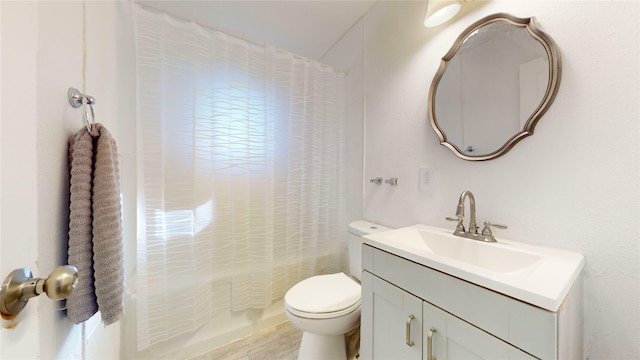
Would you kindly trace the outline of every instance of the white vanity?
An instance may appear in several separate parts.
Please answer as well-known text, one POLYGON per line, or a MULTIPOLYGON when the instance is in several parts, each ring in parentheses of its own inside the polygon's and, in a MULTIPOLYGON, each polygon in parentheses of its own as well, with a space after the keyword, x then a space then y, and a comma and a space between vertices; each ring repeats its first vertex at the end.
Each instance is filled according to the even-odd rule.
POLYGON ((452 236, 451 230, 423 225, 409 227, 366 236, 362 256, 363 273, 362 278, 361 359, 582 359, 582 285, 581 274, 585 258, 577 253, 503 240, 493 244, 452 236))

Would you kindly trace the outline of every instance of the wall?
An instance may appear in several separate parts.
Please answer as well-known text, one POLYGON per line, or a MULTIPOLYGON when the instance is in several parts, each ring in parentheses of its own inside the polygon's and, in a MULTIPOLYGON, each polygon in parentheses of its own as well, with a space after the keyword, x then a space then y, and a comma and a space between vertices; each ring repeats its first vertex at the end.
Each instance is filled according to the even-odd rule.
MULTIPOLYGON (((360 203, 367 219, 395 227, 421 222, 450 228, 443 218, 453 214, 459 193, 467 188, 476 194, 479 219, 507 223, 510 230, 498 231, 498 236, 585 253, 585 356, 592 359, 637 358, 640 335, 639 274, 639 159, 638 98, 639 11, 637 2, 545 2, 506 1, 488 3, 446 27, 428 30, 421 26, 425 2, 379 2, 370 13, 329 55, 349 72, 349 102, 350 132, 355 140, 348 150, 354 166, 350 176, 363 179, 361 185, 350 181, 350 219, 360 218, 360 203), (524 140, 503 158, 481 163, 464 162, 438 143, 426 116, 427 91, 440 60, 456 37, 471 21, 500 10, 521 17, 536 15, 542 28, 555 39, 563 55, 563 76, 557 100, 538 125, 534 136, 524 140), (436 191, 423 193, 417 187, 418 165, 432 165, 436 172, 436 191), (376 176, 401 178, 399 187, 371 185, 367 180, 376 176), (364 176, 362 169, 357 159, 364 159, 364 176)), ((66 237, 66 138, 81 126, 81 112, 70 108, 65 97, 68 86, 82 87, 82 2, 0 2, 1 47, 0 130, 0 270, 2 278, 13 269, 26 266, 43 277, 64 260, 64 246, 59 242, 66 237)), ((115 135, 122 155, 122 183, 129 282, 135 258, 135 88, 131 4, 127 2, 87 2, 87 64, 86 91, 97 98, 96 115, 115 135)), ((60 305, 42 297, 30 301, 16 330, 0 330, 0 358, 118 358, 121 331, 117 324, 104 328, 95 317, 86 325, 70 326, 55 307, 60 305)), ((136 315, 130 306, 122 323, 130 330, 136 315)), ((122 347, 131 350, 133 336, 124 329, 122 347)))
POLYGON ((347 113, 347 142, 346 146, 347 166, 346 200, 347 204, 347 223, 363 219, 363 189, 362 185, 364 157, 364 90, 362 85, 364 81, 364 26, 365 22, 364 17, 354 25, 319 61, 333 67, 338 71, 346 74, 346 89, 347 97, 346 101, 347 113))
POLYGON ((483 3, 473 12, 444 27, 429 29, 422 27, 426 3, 402 2, 378 2, 366 18, 365 101, 365 134, 364 215, 369 220, 393 227, 424 223, 454 229, 444 218, 453 215, 460 192, 470 189, 475 195, 479 220, 508 224, 509 230, 496 230, 496 236, 530 243, 572 250, 585 255, 584 285, 585 319, 584 343, 585 357, 592 359, 628 359, 640 357, 640 223, 640 187, 638 175, 640 171, 639 87, 640 11, 638 2, 580 1, 495 1, 483 3), (536 16, 541 29, 554 38, 562 55, 562 79, 556 100, 536 128, 535 135, 524 140, 503 157, 485 162, 469 162, 460 159, 439 143, 428 122, 427 99, 429 87, 440 61, 460 32, 479 18, 497 12, 505 12, 522 17, 536 16), (418 167, 425 165, 435 168, 435 191, 420 191, 418 187, 418 167), (400 178, 398 187, 372 185, 367 180, 377 176, 400 178))
MULTIPOLYGON (((135 87, 131 4, 127 2, 86 2, 86 33, 83 27, 84 3, 79 1, 14 2, 4 1, 0 3, 1 49, 1 145, 0 149, 1 195, 0 269, 2 278, 15 268, 29 267, 37 277, 45 277, 55 267, 65 263, 68 216, 67 138, 83 125, 81 110, 70 108, 66 93, 70 86, 83 89, 83 32, 86 34, 86 92, 96 97, 96 120, 104 124, 118 141, 121 164, 126 240, 135 239, 135 211, 131 212, 131 200, 135 206, 131 185, 135 191, 135 160, 135 87)), ((98 315, 81 325, 73 325, 67 321, 61 308, 63 303, 50 300, 44 295, 31 300, 21 315, 18 325, 14 330, 0 329, 1 358, 74 358, 109 359, 118 358, 120 350, 120 324, 103 327, 98 315)))

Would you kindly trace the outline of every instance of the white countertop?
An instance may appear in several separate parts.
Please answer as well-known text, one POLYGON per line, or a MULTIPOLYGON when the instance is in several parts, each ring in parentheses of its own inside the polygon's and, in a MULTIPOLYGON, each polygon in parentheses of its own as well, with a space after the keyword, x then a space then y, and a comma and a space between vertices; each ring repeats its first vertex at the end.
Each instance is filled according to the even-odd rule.
POLYGON ((487 243, 477 240, 467 239, 452 235, 452 230, 419 224, 403 228, 381 232, 364 236, 364 243, 412 261, 531 304, 554 312, 558 311, 575 281, 579 277, 584 266, 584 256, 574 252, 501 239, 496 243, 487 243))

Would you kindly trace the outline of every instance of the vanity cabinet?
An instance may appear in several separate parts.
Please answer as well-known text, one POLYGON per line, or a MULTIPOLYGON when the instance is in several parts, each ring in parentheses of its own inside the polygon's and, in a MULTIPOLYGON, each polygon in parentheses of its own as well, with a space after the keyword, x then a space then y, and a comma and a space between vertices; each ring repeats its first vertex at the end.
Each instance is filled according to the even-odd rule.
POLYGON ((431 349, 434 359, 578 359, 582 358, 581 281, 577 281, 559 312, 551 312, 446 274, 368 245, 363 245, 361 344, 360 359, 428 359, 428 340, 431 329, 431 349))
POLYGON ((422 322, 422 300, 417 297, 366 272, 362 272, 362 290, 369 289, 362 293, 361 332, 361 359, 422 359, 422 335, 423 331, 422 322), (366 339, 371 339, 368 353, 362 348, 364 337, 362 332, 365 328, 367 332, 366 339), (366 307, 367 312, 366 317, 364 303, 373 305, 366 307), (413 344, 408 346, 407 341, 413 344))

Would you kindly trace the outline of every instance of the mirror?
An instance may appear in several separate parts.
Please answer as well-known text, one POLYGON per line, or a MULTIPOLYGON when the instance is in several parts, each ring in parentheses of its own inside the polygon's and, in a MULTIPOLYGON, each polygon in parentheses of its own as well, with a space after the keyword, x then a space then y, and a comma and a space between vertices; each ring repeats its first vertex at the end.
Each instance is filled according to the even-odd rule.
POLYGON ((433 80, 429 94, 429 116, 431 124, 442 144, 450 149, 459 157, 466 160, 479 161, 493 159, 503 155, 522 139, 533 134, 536 123, 551 105, 559 87, 561 71, 560 55, 552 39, 538 28, 534 18, 520 18, 501 13, 488 16, 469 26, 457 39, 449 51, 442 59, 440 67, 433 80))

